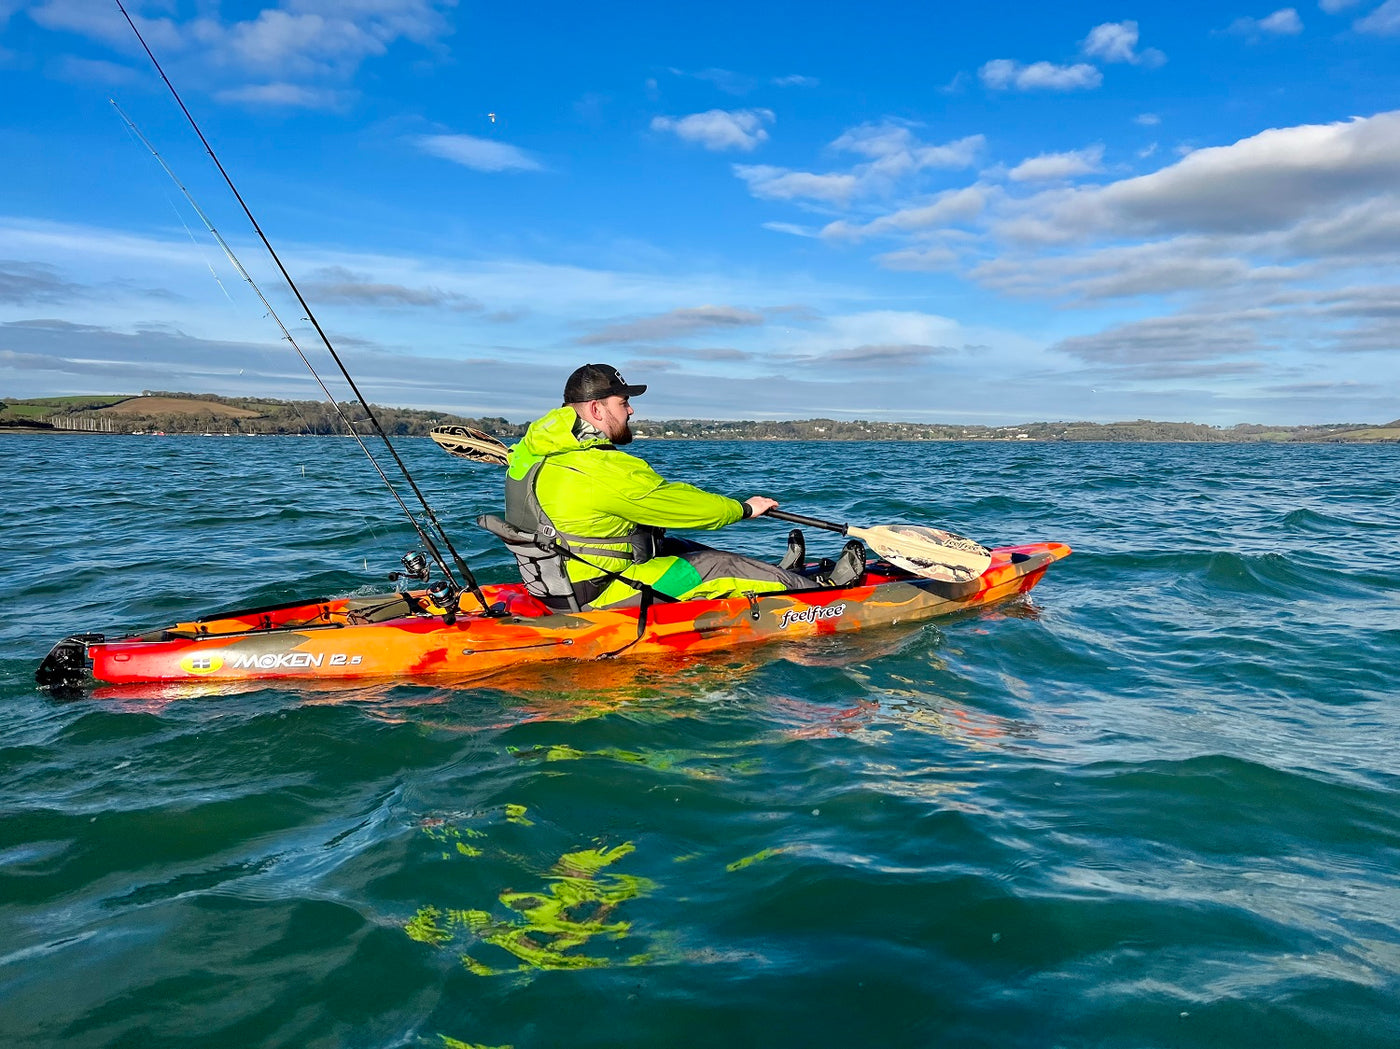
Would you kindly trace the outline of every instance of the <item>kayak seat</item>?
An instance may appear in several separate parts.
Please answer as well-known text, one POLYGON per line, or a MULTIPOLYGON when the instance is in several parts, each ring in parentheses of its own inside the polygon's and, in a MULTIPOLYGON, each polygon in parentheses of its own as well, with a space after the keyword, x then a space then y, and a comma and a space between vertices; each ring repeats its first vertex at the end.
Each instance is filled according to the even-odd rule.
POLYGON ((514 557, 527 591, 533 596, 549 604, 560 603, 565 610, 579 611, 579 604, 574 585, 567 575, 555 536, 525 531, 494 515, 481 515, 476 520, 477 525, 501 540, 514 557))

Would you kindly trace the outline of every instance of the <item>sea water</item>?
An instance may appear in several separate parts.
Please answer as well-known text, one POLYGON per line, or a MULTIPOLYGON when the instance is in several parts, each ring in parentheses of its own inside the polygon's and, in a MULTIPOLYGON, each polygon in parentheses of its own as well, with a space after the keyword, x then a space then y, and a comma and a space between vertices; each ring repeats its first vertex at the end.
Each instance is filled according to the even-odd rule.
MULTIPOLYGON (((4 436, 0 536, 0 1040, 12 1047, 782 1046, 1129 1047, 1392 1047, 1400 1043, 1400 506, 1396 447, 1168 444, 637 442, 667 476, 850 523, 927 522, 997 545, 1056 539, 1075 548, 1027 599, 950 619, 670 662, 622 661, 525 670, 464 687, 402 681, 315 693, 282 686, 183 702, 52 697, 33 686, 33 670, 55 640, 73 632, 138 630, 224 608, 391 587, 387 577, 415 537, 352 440, 311 438, 4 436)), ((499 506, 500 471, 449 459, 423 440, 399 448, 457 545, 486 582, 510 576, 508 559, 470 520, 499 506)), ((788 528, 758 519, 725 530, 723 545, 776 559, 788 528)), ((812 554, 835 554, 840 537, 809 531, 812 554)))

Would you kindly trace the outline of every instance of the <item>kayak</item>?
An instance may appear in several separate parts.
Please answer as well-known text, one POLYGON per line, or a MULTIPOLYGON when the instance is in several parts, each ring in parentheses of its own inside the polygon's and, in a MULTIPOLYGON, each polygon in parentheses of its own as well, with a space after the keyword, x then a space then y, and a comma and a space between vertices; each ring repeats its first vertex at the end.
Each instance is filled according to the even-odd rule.
POLYGON ((144 685, 195 685, 210 693, 256 682, 350 683, 369 680, 469 680, 540 662, 711 652, 763 641, 804 638, 932 618, 1000 602, 1033 589, 1050 564, 1071 554, 1068 545, 1050 542, 993 549, 991 564, 979 577, 958 583, 919 577, 882 560, 870 561, 861 585, 653 604, 648 607, 576 612, 553 612, 517 582, 480 587, 486 606, 464 591, 451 612, 437 606, 429 590, 405 590, 381 595, 324 598, 219 614, 113 640, 101 634, 76 634, 56 644, 36 672, 36 682, 50 688, 144 685))

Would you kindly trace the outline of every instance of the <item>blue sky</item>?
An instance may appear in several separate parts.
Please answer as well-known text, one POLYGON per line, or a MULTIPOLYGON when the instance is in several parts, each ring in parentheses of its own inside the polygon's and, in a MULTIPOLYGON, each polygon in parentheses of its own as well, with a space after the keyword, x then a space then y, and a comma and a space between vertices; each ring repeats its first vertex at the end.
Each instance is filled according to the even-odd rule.
MULTIPOLYGON (((607 361, 652 388, 637 406, 648 417, 771 418, 829 416, 999 424, 1033 420, 1162 418, 1214 423, 1391 421, 1400 407, 1400 0, 1337 0, 1286 8, 1245 3, 1011 4, 482 4, 416 0, 291 0, 277 4, 165 0, 129 9, 370 400, 525 420, 557 404, 564 376, 582 361, 607 361)), ((324 361, 248 226, 114 5, 106 0, 0 0, 0 397, 173 389, 300 398, 319 395, 301 364, 170 181, 108 103, 114 98, 190 190, 320 368, 324 361)))

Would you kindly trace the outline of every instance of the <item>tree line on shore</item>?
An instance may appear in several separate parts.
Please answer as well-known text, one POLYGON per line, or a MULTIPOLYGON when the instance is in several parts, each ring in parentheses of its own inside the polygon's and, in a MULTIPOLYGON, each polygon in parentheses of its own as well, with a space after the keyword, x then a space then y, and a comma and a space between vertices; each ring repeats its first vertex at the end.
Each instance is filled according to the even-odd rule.
MULTIPOLYGON (((814 440, 913 440, 1274 442, 1400 441, 1400 419, 1383 425, 1350 423, 1289 426, 1250 424, 1222 427, 1195 423, 1140 420, 1106 423, 1078 422, 1037 422, 1008 426, 818 419, 796 420, 633 420, 633 432, 642 439, 814 440)), ((106 420, 119 419, 119 432, 184 434, 333 435, 346 433, 345 418, 362 433, 370 429, 362 405, 350 401, 339 405, 339 413, 328 402, 226 397, 220 395, 145 391, 140 397, 86 396, 8 400, 0 404, 0 426, 52 427, 56 421, 90 418, 104 420, 90 429, 107 429, 106 420)), ((435 425, 453 423, 474 426, 507 441, 522 436, 526 425, 497 417, 468 417, 449 413, 375 405, 372 410, 387 434, 406 437, 426 436, 435 425)))

